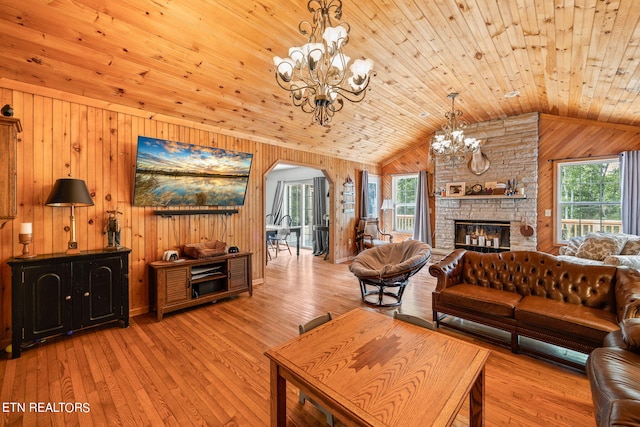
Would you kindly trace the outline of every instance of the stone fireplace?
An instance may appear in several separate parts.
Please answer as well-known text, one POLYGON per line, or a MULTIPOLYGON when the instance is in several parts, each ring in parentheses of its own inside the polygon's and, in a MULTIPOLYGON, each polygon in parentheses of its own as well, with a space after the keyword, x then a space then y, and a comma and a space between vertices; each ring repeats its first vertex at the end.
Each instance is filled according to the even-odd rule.
MULTIPOLYGON (((491 163, 489 169, 481 175, 476 175, 468 169, 466 161, 454 164, 436 157, 435 179, 436 205, 435 218, 436 222, 434 247, 441 249, 455 249, 461 243, 457 234, 456 223, 473 223, 484 222, 499 223, 508 230, 508 242, 501 240, 496 250, 537 250, 537 233, 525 237, 520 230, 525 222, 530 225, 537 224, 538 140, 538 113, 530 113, 503 119, 490 121, 468 126, 465 133, 485 141, 481 148, 491 163), (479 184, 485 187, 487 183, 494 182, 503 183, 515 178, 524 191, 524 195, 509 196, 476 194, 459 197, 446 197, 441 195, 441 190, 445 189, 448 182, 464 182, 467 189, 479 184)), ((485 235, 483 251, 489 251, 485 235)), ((494 241, 492 236, 491 246, 494 241)))

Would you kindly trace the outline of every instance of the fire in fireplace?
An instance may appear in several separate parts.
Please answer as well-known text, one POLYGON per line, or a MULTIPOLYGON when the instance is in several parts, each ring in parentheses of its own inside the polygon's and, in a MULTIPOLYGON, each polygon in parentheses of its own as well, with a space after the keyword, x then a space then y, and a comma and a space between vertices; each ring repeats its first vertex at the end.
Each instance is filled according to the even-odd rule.
POLYGON ((510 248, 510 221, 502 221, 454 220, 455 234, 455 248, 462 248, 482 252, 497 252, 508 251, 510 248))

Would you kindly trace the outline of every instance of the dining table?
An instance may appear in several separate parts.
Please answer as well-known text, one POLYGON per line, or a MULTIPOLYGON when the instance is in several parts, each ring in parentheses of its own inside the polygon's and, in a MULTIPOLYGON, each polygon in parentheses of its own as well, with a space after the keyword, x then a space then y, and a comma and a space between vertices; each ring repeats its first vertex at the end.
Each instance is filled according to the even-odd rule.
POLYGON ((287 382, 302 390, 312 399, 346 425, 371 426, 451 426, 465 403, 469 401, 468 424, 472 426, 484 426, 485 363, 490 353, 487 349, 435 331, 377 312, 373 309, 359 307, 265 352, 270 361, 271 426, 286 426, 287 382))

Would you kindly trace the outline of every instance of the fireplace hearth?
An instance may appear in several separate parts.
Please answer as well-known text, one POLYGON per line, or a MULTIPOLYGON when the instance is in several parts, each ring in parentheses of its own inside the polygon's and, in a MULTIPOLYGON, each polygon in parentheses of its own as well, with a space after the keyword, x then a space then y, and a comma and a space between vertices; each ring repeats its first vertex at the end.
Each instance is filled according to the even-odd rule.
POLYGON ((455 235, 455 248, 461 248, 481 252, 501 252, 510 250, 510 221, 502 221, 454 220, 455 235))

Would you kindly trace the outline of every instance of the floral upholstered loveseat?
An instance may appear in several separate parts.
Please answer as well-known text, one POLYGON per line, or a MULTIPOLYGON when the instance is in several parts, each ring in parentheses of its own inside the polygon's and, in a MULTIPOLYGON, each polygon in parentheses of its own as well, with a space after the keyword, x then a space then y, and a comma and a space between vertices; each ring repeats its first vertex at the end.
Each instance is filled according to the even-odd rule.
POLYGON ((566 246, 560 248, 559 255, 560 259, 566 260, 583 264, 624 266, 635 269, 640 271, 640 236, 620 233, 614 234, 596 232, 577 237, 571 238, 566 246))

